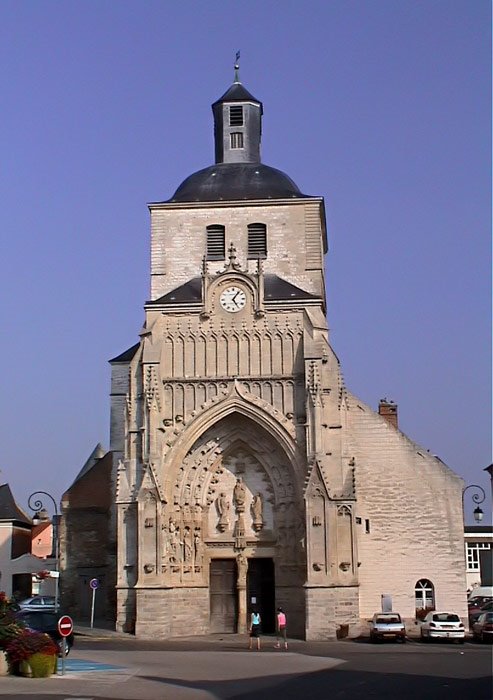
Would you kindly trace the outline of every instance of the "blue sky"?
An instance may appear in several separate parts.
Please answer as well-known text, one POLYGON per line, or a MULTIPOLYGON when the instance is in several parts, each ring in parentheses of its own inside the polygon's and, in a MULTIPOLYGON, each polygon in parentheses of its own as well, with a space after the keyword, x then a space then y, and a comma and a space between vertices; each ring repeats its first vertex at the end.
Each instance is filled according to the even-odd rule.
POLYGON ((287 172, 305 193, 325 196, 330 250, 327 259, 328 314, 332 345, 340 358, 347 387, 374 408, 383 396, 399 404, 400 428, 470 482, 490 488, 483 468, 491 462, 491 125, 491 8, 488 0, 367 0, 208 2, 2 0, 0 5, 1 111, 0 227, 2 246, 0 361, 2 365, 0 479, 9 482, 21 506, 31 491, 43 488, 58 498, 71 483, 98 440, 108 447, 109 359, 136 342, 149 289, 149 202, 168 199, 185 176, 214 162, 211 105, 232 83, 235 51, 241 50, 241 78, 246 87, 264 103, 262 161, 287 172))

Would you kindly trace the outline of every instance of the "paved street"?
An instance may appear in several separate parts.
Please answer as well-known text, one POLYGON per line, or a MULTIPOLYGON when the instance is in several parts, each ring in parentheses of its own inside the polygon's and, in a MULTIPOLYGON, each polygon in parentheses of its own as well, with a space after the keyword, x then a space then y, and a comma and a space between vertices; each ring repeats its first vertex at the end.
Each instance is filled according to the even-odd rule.
POLYGON ((468 642, 464 645, 411 642, 404 644, 374 644, 349 640, 319 643, 291 642, 289 651, 275 650, 272 639, 264 639, 261 652, 245 650, 245 638, 237 635, 150 642, 137 641, 133 638, 100 636, 95 631, 92 637, 77 637, 75 646, 68 660, 66 676, 47 679, 9 677, 0 679, 0 696, 11 698, 102 700, 112 699, 133 700, 140 698, 147 700, 273 700, 277 698, 284 700, 356 700, 372 698, 399 699, 462 700, 467 697, 476 700, 491 700, 491 647, 468 642))

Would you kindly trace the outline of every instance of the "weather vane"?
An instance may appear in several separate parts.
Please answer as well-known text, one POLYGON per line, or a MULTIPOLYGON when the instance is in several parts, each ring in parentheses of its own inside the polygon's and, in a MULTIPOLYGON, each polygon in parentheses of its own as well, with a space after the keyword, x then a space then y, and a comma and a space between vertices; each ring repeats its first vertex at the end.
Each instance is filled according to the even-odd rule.
POLYGON ((234 82, 240 82, 239 77, 239 69, 240 51, 237 51, 236 54, 235 59, 235 63, 234 67, 235 71, 234 78, 234 82))

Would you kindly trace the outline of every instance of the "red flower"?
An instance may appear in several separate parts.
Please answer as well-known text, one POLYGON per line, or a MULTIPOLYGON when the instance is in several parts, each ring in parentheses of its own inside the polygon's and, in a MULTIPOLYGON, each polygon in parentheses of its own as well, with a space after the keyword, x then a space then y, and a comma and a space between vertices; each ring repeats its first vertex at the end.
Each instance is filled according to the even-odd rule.
POLYGON ((5 648, 11 664, 29 659, 35 653, 40 653, 48 655, 58 655, 58 648, 49 635, 39 632, 23 629, 21 633, 11 640, 5 648))

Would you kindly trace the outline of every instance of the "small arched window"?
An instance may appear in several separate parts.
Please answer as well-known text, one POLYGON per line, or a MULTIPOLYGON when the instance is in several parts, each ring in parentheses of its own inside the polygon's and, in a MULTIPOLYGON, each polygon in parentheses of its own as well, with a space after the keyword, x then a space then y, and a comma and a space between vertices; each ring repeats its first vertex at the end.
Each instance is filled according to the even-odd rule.
POLYGON ((221 225, 209 225, 206 229, 207 236, 206 247, 206 260, 225 260, 225 227, 221 225))
POLYGON ((248 225, 248 259, 265 259, 267 256, 267 236, 266 225, 262 223, 254 223, 248 225))
POLYGON ((415 586, 415 603, 416 613, 418 617, 418 611, 425 611, 427 612, 435 609, 435 602, 434 587, 432 582, 426 579, 419 579, 415 586))

